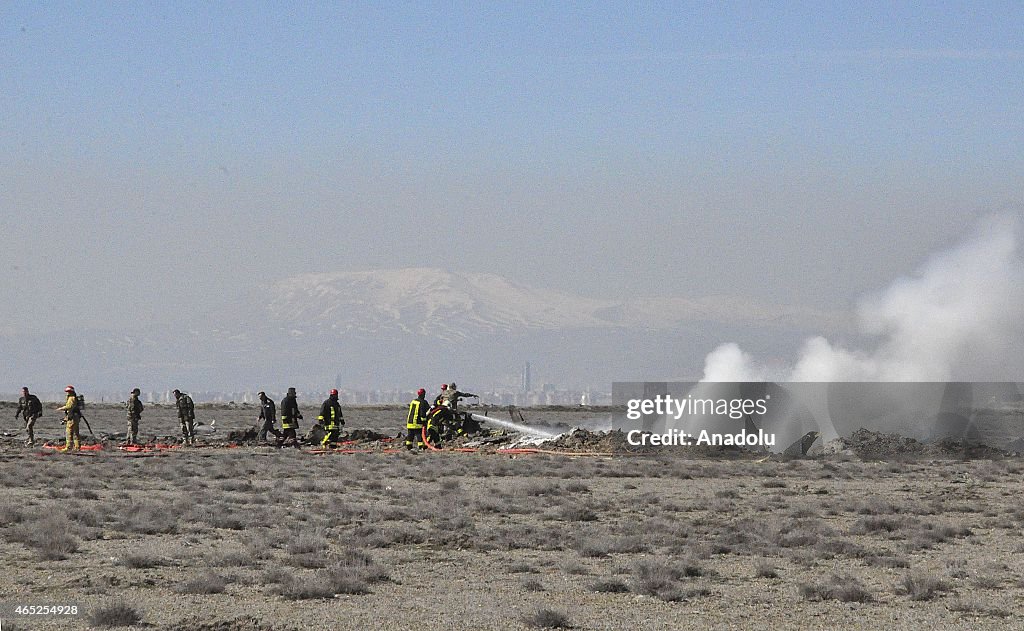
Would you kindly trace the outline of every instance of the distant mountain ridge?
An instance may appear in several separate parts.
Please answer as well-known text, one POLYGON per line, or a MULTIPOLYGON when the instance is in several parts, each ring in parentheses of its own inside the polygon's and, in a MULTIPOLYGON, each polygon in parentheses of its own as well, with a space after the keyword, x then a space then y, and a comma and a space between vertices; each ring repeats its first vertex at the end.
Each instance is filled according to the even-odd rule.
POLYGON ((486 385, 515 384, 524 361, 533 362, 536 378, 571 384, 609 387, 612 381, 698 377, 705 354, 723 341, 735 341, 763 355, 788 353, 809 333, 842 329, 843 319, 832 314, 726 296, 689 299, 679 296, 634 299, 590 298, 556 290, 532 288, 493 274, 455 273, 429 267, 303 274, 276 281, 184 321, 132 331, 83 330, 31 337, 0 336, 0 349, 8 360, 0 369, 0 377, 17 384, 68 380, 115 388, 127 383, 179 384, 192 389, 232 389, 255 383, 299 384, 332 383, 339 386, 371 387, 463 379, 486 385))
POLYGON ((602 303, 560 292, 528 288, 493 274, 457 274, 429 268, 400 269, 300 275, 274 283, 266 294, 266 313, 271 322, 286 323, 290 326, 328 328, 339 333, 356 332, 376 334, 392 331, 432 336, 451 341, 462 340, 493 333, 523 330, 597 326, 603 324, 591 315, 602 303))
POLYGON ((839 320, 832 314, 811 310, 767 305, 760 302, 722 296, 692 299, 675 296, 623 300, 587 298, 556 290, 532 288, 493 274, 448 272, 433 268, 409 268, 352 272, 305 274, 281 280, 249 298, 254 304, 244 310, 262 312, 267 322, 302 330, 379 334, 394 331, 430 336, 449 341, 473 339, 480 335, 537 330, 611 328, 672 329, 683 323, 705 321, 748 322, 760 325, 835 327, 839 320))

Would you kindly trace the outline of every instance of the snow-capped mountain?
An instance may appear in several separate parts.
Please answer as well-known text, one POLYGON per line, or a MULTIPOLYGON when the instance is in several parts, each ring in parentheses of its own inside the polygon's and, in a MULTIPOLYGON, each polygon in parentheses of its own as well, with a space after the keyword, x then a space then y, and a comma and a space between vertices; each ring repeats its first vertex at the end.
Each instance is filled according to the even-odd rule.
POLYGON ((836 323, 829 313, 775 306, 733 297, 712 297, 693 300, 676 296, 625 300, 588 298, 554 290, 527 287, 493 274, 452 273, 432 267, 298 275, 277 282, 248 296, 245 304, 230 305, 214 322, 230 322, 233 313, 258 314, 258 320, 279 329, 307 333, 386 335, 392 333, 423 335, 453 342, 506 333, 604 328, 621 328, 651 330, 673 329, 693 323, 707 321, 754 324, 764 326, 832 328, 836 323))
POLYGON ((609 384, 613 381, 698 377, 706 354, 721 342, 735 341, 763 355, 789 352, 807 333, 835 330, 844 324, 830 314, 767 304, 735 297, 690 298, 670 296, 647 299, 588 298, 554 290, 528 287, 493 274, 452 273, 436 269, 417 268, 298 275, 263 286, 218 308, 184 321, 132 331, 76 331, 30 339, 0 338, 7 363, 3 377, 14 382, 53 379, 56 372, 84 383, 94 379, 104 387, 136 382, 181 384, 191 388, 235 388, 254 383, 328 383, 367 387, 429 382, 454 378, 493 384, 515 377, 525 361, 532 361, 537 373, 566 384, 609 384))
POLYGON ((528 288, 492 274, 457 274, 429 268, 402 269, 301 275, 276 282, 262 294, 267 321, 290 327, 376 335, 397 332, 431 336, 450 341, 470 339, 478 336, 527 330, 592 327, 608 324, 591 315, 605 303, 550 290, 528 288))

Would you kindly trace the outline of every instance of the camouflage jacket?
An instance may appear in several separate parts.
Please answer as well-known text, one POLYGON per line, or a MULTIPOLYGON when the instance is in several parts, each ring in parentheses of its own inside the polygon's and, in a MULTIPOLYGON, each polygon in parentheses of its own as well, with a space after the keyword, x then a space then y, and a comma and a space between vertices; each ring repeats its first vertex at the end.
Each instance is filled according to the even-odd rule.
POLYGON ((125 404, 127 418, 131 420, 141 418, 141 415, 144 410, 144 407, 139 397, 133 394, 125 404))

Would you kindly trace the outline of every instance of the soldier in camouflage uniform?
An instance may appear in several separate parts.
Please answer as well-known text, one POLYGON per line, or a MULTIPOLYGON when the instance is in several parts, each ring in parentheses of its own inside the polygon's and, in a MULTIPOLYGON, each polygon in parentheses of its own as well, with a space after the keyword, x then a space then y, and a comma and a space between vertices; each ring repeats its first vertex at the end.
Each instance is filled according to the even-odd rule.
POLYGON ((34 445, 34 425, 36 421, 42 414, 43 409, 40 400, 34 395, 30 394, 27 387, 22 387, 22 395, 19 400, 15 418, 17 420, 21 416, 25 419, 27 435, 26 445, 34 445))
POLYGON ((129 398, 125 405, 126 413, 128 424, 128 432, 127 445, 135 445, 138 441, 138 433, 139 423, 144 407, 139 397, 140 393, 140 388, 133 389, 129 398))
POLYGON ((182 444, 190 444, 195 445, 195 417, 194 402, 188 394, 180 392, 177 388, 173 391, 176 401, 176 405, 183 436, 182 444))

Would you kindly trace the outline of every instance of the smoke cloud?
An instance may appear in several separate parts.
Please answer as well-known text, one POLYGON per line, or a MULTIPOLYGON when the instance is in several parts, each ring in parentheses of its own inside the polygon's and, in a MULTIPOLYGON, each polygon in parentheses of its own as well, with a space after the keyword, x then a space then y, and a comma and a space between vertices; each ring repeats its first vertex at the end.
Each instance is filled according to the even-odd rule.
POLYGON ((703 381, 1024 381, 1024 270, 1018 250, 1020 223, 1015 217, 1001 216, 984 219, 966 241, 949 251, 934 256, 912 276, 898 279, 883 291, 860 300, 857 307, 857 321, 864 348, 848 348, 819 336, 806 339, 793 366, 781 368, 764 366, 733 343, 722 344, 706 356, 703 381))

